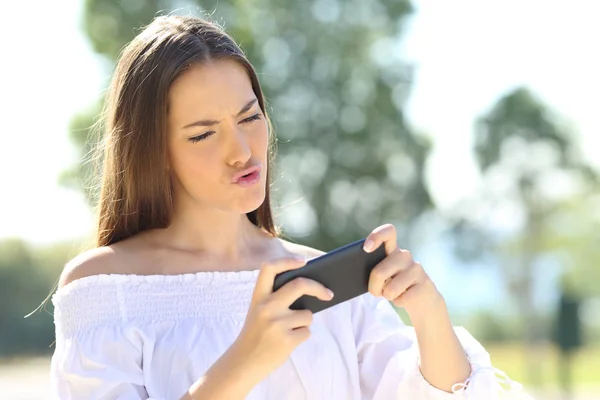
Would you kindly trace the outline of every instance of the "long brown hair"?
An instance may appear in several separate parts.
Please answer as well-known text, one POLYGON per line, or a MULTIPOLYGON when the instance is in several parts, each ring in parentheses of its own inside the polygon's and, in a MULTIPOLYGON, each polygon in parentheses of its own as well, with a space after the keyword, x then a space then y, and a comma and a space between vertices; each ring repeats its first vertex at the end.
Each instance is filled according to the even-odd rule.
POLYGON ((233 59, 246 68, 261 109, 267 119, 269 127, 269 143, 266 196, 264 201, 258 209, 246 214, 253 224, 278 237, 280 233, 273 220, 270 201, 270 177, 275 151, 275 141, 272 126, 268 117, 261 88, 253 67, 231 37, 217 24, 200 18, 188 16, 161 16, 156 18, 124 48, 119 58, 109 90, 104 112, 104 139, 100 141, 101 161, 103 166, 98 203, 98 223, 95 243, 98 247, 112 244, 148 229, 165 228, 170 224, 172 212, 172 187, 171 178, 165 168, 167 164, 167 95, 172 82, 192 65, 218 59, 233 59))

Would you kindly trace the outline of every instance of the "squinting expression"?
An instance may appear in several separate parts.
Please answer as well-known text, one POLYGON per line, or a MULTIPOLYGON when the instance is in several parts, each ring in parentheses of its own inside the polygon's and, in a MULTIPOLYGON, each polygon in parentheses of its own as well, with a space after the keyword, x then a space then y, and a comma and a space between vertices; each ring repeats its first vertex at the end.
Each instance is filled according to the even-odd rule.
POLYGON ((193 66, 175 81, 169 90, 168 147, 169 166, 173 181, 175 201, 232 212, 247 213, 256 209, 264 202, 267 169, 268 126, 254 93, 248 73, 242 65, 230 60, 219 60, 193 66), (237 172, 256 165, 261 168, 259 182, 249 187, 232 183, 232 178, 237 172))

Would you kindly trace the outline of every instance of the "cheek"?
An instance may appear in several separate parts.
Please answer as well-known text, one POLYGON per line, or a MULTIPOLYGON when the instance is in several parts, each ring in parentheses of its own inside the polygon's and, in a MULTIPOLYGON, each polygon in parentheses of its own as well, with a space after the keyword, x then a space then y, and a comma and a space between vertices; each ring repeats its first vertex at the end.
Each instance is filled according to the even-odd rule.
POLYGON ((262 121, 257 127, 256 131, 252 133, 252 151, 254 155, 262 158, 266 156, 268 145, 268 128, 266 122, 262 121))
POLYGON ((216 182, 220 176, 217 170, 218 166, 217 160, 218 156, 218 152, 212 151, 206 151, 209 149, 204 149, 199 146, 187 146, 171 153, 171 163, 174 170, 182 184, 190 189, 193 187, 204 186, 203 183, 216 182))

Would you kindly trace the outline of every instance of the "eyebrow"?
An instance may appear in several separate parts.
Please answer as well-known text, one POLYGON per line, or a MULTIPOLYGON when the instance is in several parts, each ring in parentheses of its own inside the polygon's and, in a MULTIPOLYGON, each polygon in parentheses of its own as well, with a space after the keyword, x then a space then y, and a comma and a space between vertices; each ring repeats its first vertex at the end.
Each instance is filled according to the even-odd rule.
MULTIPOLYGON (((213 120, 199 120, 184 126, 182 129, 186 129, 192 127, 205 126, 210 126, 218 124, 221 121, 213 120)), ((251 109, 253 105, 257 102, 256 98, 247 103, 238 113, 235 117, 238 117, 246 112, 251 109)))

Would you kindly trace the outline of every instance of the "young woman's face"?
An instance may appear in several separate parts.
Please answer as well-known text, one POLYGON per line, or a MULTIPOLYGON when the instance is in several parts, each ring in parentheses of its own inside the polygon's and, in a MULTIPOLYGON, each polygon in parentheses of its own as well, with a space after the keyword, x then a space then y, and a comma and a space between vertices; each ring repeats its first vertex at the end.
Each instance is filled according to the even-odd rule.
POLYGON ((173 83, 169 91, 168 140, 169 166, 177 199, 211 208, 242 213, 248 213, 258 208, 264 202, 267 170, 268 126, 252 88, 248 74, 243 66, 232 60, 220 60, 193 66, 173 83), (260 166, 259 179, 255 184, 247 185, 232 182, 235 174, 252 166, 260 166))

